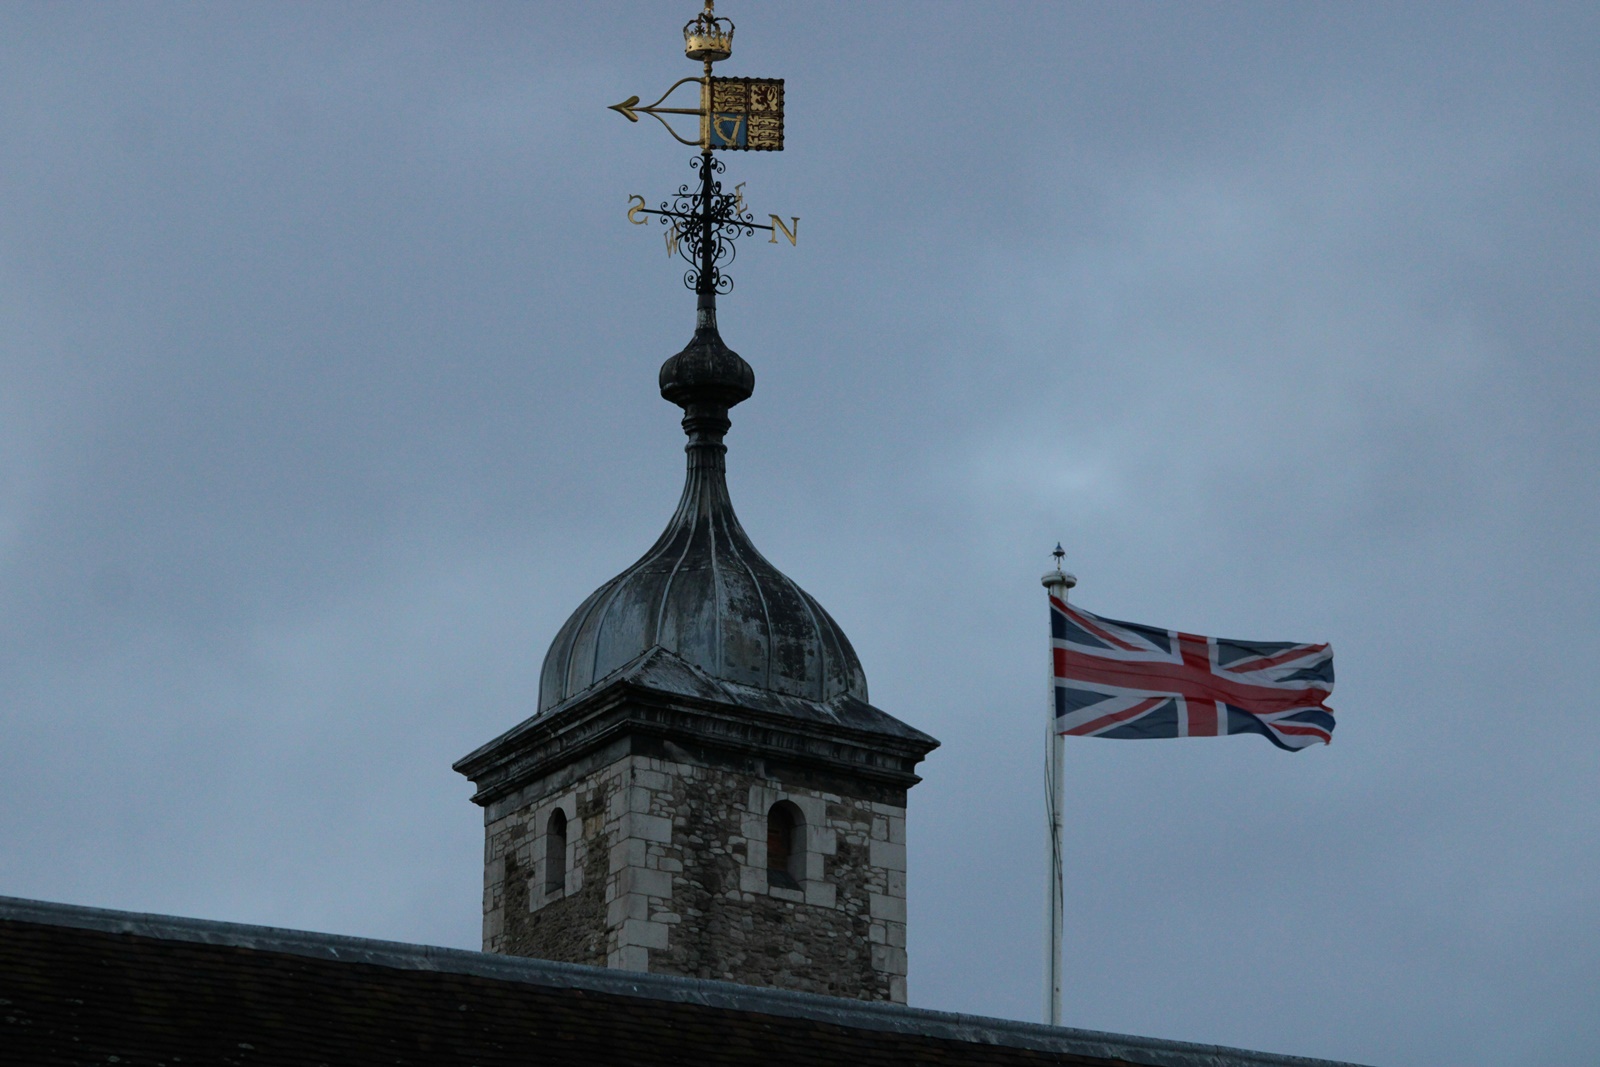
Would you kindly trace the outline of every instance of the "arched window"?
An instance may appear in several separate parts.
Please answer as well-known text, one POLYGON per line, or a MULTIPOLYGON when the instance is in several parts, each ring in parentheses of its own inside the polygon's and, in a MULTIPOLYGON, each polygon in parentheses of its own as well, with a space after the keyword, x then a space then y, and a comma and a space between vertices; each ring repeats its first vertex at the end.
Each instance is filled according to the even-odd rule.
POLYGON ((769 885, 792 889, 800 889, 800 879, 804 877, 804 833, 803 818, 798 808, 790 802, 780 801, 769 809, 768 817, 767 866, 769 885))
POLYGON ((549 817, 545 843, 546 893, 558 893, 564 891, 567 869, 568 820, 564 811, 557 807, 549 817))

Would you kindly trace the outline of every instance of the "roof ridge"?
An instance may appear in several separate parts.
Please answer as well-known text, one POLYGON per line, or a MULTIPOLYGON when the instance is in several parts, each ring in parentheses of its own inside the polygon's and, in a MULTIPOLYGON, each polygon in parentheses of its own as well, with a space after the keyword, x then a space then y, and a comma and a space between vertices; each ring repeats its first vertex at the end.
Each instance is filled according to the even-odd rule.
POLYGON ((0 896, 0 922, 68 927, 161 940, 193 942, 406 970, 436 971, 551 987, 566 988, 822 1022, 859 1029, 891 1032, 984 1045, 998 1045, 1116 1060, 1153 1067, 1358 1067, 1332 1061, 1022 1022, 709 980, 617 970, 459 949, 238 923, 117 910, 0 896))

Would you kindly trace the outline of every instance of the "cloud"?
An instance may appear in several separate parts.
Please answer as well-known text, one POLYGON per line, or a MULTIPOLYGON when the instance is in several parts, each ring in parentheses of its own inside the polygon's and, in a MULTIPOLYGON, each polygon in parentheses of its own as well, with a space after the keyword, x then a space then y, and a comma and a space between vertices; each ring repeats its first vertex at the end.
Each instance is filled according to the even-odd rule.
MULTIPOLYGON (((910 803, 912 1000, 927 1006, 1035 1017, 1041 961, 1042 572, 1063 539, 1083 602, 1112 615, 1242 637, 1332 639, 1339 654, 1338 741, 1292 758, 1248 740, 1071 748, 1069 1020, 1079 1025, 1387 1063, 1572 1063, 1600 1048, 1583 994, 1596 960, 1597 811, 1580 655, 1597 637, 1596 365, 1595 16, 1588 7, 1417 9, 1021 5, 973 33, 973 8, 932 2, 913 9, 834 4, 741 13, 738 70, 785 77, 792 122, 785 154, 728 160, 756 207, 803 218, 799 246, 742 248, 722 316, 728 341, 756 366, 757 395, 734 412, 729 478, 741 516, 764 553, 826 604, 858 646, 878 704, 943 739, 910 803)), ((679 413, 655 394, 655 368, 689 337, 690 299, 656 241, 623 220, 628 194, 664 196, 690 176, 679 150, 604 106, 680 74, 675 22, 648 4, 590 6, 554 54, 544 8, 506 7, 6 9, 0 36, 0 652, 0 892, 470 946, 476 937, 480 819, 448 763, 528 714, 545 644, 573 606, 647 547, 671 514, 682 471, 679 413)))

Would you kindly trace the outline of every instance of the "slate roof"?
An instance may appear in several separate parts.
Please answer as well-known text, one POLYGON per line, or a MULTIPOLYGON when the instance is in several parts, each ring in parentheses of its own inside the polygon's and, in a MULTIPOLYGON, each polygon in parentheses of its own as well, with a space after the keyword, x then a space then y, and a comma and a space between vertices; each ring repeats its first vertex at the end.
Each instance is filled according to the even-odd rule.
POLYGON ((1335 1067, 1325 1061, 1020 1023, 795 993, 374 940, 0 898, 0 1059, 9 1064, 59 1064, 398 1065, 553 1067, 608 1064, 784 1067, 791 1064, 860 1067, 912 1064, 989 1066, 1138 1064, 1150 1067, 1335 1067))

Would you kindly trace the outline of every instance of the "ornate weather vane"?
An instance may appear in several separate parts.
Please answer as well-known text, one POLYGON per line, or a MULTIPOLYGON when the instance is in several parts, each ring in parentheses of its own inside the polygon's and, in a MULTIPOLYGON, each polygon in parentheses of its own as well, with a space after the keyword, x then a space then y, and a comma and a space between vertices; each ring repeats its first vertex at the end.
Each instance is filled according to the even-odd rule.
POLYGON ((741 183, 728 193, 719 178, 726 166, 712 155, 717 150, 781 151, 783 147, 783 79, 713 77, 713 64, 730 57, 735 24, 714 14, 714 0, 706 0, 704 10, 684 26, 685 54, 689 59, 703 62, 703 76, 679 79, 651 105, 641 106, 638 95, 611 107, 633 123, 641 113, 657 119, 677 141, 700 148, 701 153, 690 165, 699 172, 699 182, 682 184, 672 198, 651 209, 642 195, 631 195, 627 212, 628 221, 644 226, 646 214, 656 216, 664 227, 668 255, 679 255, 691 265, 684 275, 685 285, 700 296, 701 317, 714 323, 714 295, 728 293, 734 285, 724 268, 734 257, 736 239, 767 230, 774 245, 781 233, 792 245, 797 245, 798 217, 792 217, 787 225, 779 215, 769 215, 770 224, 759 224, 747 208, 741 183), (662 106, 682 85, 699 85, 699 106, 694 108, 662 106), (664 116, 697 116, 697 138, 684 138, 664 116))

